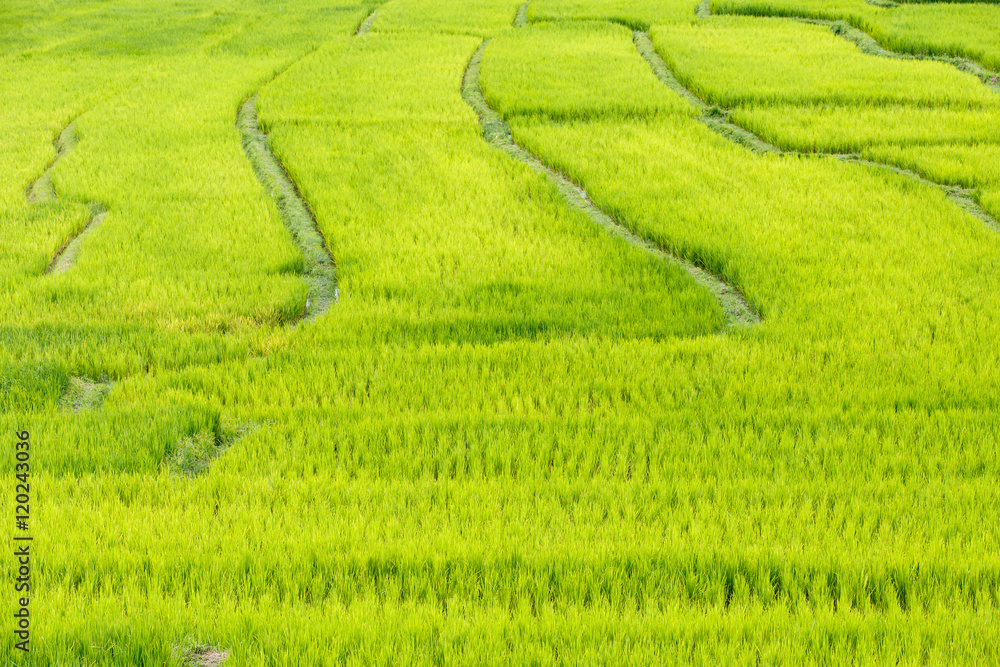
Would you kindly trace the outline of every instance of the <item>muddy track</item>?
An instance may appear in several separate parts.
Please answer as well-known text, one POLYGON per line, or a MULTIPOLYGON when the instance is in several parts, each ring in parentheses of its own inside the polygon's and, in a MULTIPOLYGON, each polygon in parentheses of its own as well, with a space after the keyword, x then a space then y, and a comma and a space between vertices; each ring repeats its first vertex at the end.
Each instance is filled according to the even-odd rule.
POLYGON ((358 26, 354 34, 357 36, 371 33, 370 32, 371 28, 375 21, 378 8, 376 7, 358 26))
POLYGON ((746 326, 759 322, 759 317, 736 288, 704 269, 673 255, 650 241, 636 235, 599 208, 592 202, 585 190, 561 173, 549 167, 534 155, 521 147, 513 139, 509 127, 499 114, 486 102, 479 85, 479 72, 483 53, 489 41, 485 39, 470 59, 462 80, 462 97, 479 117, 484 139, 489 143, 546 176, 571 205, 586 212, 592 220, 623 240, 685 270, 700 284, 709 290, 721 305, 728 328, 746 326))
MULTIPOLYGON (((37 179, 30 184, 25 193, 29 202, 38 203, 52 202, 57 200, 58 196, 52 183, 51 172, 62 158, 77 145, 77 138, 74 118, 60 133, 53 142, 57 154, 37 179)), ((79 254, 84 240, 107 217, 108 209, 102 202, 84 202, 90 209, 90 216, 81 230, 67 240, 54 254, 45 270, 45 274, 59 274, 70 268, 79 254)))
POLYGON ((339 297, 335 263, 316 221, 314 214, 283 166, 270 149, 268 136, 260 129, 257 114, 257 96, 255 93, 241 105, 237 115, 236 126, 240 132, 244 149, 258 179, 277 205, 281 217, 305 261, 305 279, 309 286, 309 294, 301 319, 311 320, 325 312, 339 297))
POLYGON ((1000 222, 984 210, 975 198, 975 190, 950 185, 931 180, 918 172, 867 159, 855 153, 809 152, 782 149, 750 131, 730 121, 727 110, 710 105, 681 83, 656 51, 647 32, 633 31, 633 40, 638 51, 645 59, 656 76, 668 87, 692 103, 701 113, 698 120, 724 137, 756 153, 769 153, 787 156, 814 157, 830 157, 887 171, 908 177, 926 185, 934 187, 942 191, 958 206, 981 221, 994 231, 1000 232, 1000 222))
MULTIPOLYGON (((964 57, 951 55, 913 54, 889 50, 883 46, 871 35, 847 20, 829 20, 790 15, 776 15, 768 18, 778 18, 803 23, 828 27, 833 33, 853 43, 865 54, 882 57, 906 60, 929 60, 949 64, 965 73, 974 75, 985 85, 1000 94, 1000 73, 990 69, 976 60, 964 57)), ((696 15, 700 20, 714 15, 711 9, 711 0, 704 0, 696 10, 696 15)), ((869 0, 869 3, 888 9, 896 5, 895 3, 881 4, 877 1, 869 0)), ((717 16, 749 16, 733 12, 717 16)), ((750 16, 767 16, 754 14, 750 16)))

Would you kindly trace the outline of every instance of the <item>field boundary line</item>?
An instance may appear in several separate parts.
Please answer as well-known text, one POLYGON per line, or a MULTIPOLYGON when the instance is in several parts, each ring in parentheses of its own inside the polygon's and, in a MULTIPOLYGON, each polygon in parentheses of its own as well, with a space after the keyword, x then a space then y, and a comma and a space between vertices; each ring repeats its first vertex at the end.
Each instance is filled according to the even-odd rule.
POLYGON ((354 33, 355 36, 369 34, 376 19, 376 15, 378 11, 379 7, 375 7, 363 21, 359 24, 354 33))
POLYGON ((961 209, 980 220, 992 231, 1000 233, 1000 222, 984 209, 976 199, 975 188, 965 188, 935 181, 918 172, 893 165, 868 159, 856 153, 843 153, 820 151, 809 152, 783 149, 751 131, 731 121, 726 109, 711 105, 682 83, 656 50, 648 33, 643 31, 633 31, 633 41, 637 50, 648 63, 653 72, 662 83, 694 105, 701 112, 697 120, 725 138, 756 153, 767 153, 785 156, 808 157, 826 157, 888 171, 907 177, 940 190, 961 209))
POLYGON ((240 134, 242 146, 254 172, 265 191, 276 204, 280 217, 305 261, 304 279, 309 287, 309 294, 299 320, 311 321, 326 312, 339 298, 336 263, 313 211, 286 169, 271 149, 269 137, 260 127, 257 111, 257 101, 260 91, 294 66, 319 50, 319 46, 302 55, 278 70, 247 97, 237 110, 235 126, 240 134))
POLYGON ((516 12, 512 25, 515 28, 527 27, 529 23, 527 14, 529 5, 531 0, 525 0, 525 2, 520 6, 516 12))
POLYGON ((306 263, 304 277, 309 287, 309 294, 300 320, 312 320, 327 311, 339 298, 335 262, 313 212, 283 165, 270 149, 269 138, 260 128, 257 112, 257 92, 240 105, 237 116, 236 126, 240 133, 244 150, 259 181, 277 206, 281 218, 306 263))
MULTIPOLYGON (((59 199, 52 182, 52 172, 55 167, 78 143, 75 125, 77 119, 73 118, 52 141, 57 153, 41 174, 27 187, 25 194, 28 201, 34 203, 47 203, 59 199)), ((88 201, 83 203, 90 208, 90 216, 82 228, 66 240, 54 253, 44 272, 48 274, 60 274, 69 269, 79 255, 83 242, 89 234, 103 222, 109 212, 107 207, 100 201, 88 201)))
POLYGON ((542 162, 539 158, 516 143, 506 122, 486 101, 479 86, 479 72, 483 53, 490 40, 486 38, 472 55, 463 75, 461 88, 463 99, 476 113, 479 119, 484 139, 490 144, 547 177, 570 205, 585 212, 596 223, 619 238, 685 270, 699 284, 707 289, 719 303, 726 319, 727 329, 748 326, 759 322, 760 318, 738 289, 711 272, 671 253, 649 240, 637 235, 595 205, 585 190, 566 176, 542 162))

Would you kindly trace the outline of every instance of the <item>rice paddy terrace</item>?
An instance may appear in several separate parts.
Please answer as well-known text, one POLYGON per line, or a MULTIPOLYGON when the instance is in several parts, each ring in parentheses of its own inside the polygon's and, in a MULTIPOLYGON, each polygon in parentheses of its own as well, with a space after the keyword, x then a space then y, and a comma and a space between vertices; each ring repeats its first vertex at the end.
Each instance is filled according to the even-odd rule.
POLYGON ((256 0, 9 1, 0 6, 0 231, 2 235, 0 363, 4 522, 10 539, 31 533, 31 652, 16 647, 18 560, 4 556, 0 659, 13 665, 722 664, 998 664, 1000 653, 1000 5, 843 0, 256 0), (18 473, 31 488, 30 525, 16 528, 18 473), (14 445, 30 432, 30 470, 14 445))

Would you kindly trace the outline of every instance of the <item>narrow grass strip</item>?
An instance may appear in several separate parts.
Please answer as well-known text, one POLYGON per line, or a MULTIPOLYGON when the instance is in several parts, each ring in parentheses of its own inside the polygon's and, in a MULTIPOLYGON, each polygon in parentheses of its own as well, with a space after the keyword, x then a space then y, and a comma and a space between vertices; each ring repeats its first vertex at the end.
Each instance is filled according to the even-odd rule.
POLYGON ((833 33, 853 43, 864 53, 868 55, 905 60, 930 60, 945 63, 953 66, 962 72, 974 75, 985 85, 996 92, 1000 93, 1000 85, 997 72, 989 69, 977 61, 963 57, 951 55, 909 54, 888 50, 878 43, 874 37, 845 21, 835 21, 815 19, 807 19, 803 17, 786 17, 792 20, 826 26, 830 28, 833 33))
POLYGON ((526 0, 517 10, 513 23, 513 27, 518 28, 527 27, 529 24, 527 13, 530 0, 526 0))
POLYGON ((260 182, 276 203, 282 219, 305 260, 306 269, 304 277, 309 286, 309 292, 302 318, 306 320, 314 319, 326 311, 339 297, 335 263, 316 222, 315 216, 280 162, 270 149, 268 138, 260 129, 256 109, 257 96, 253 95, 241 105, 238 112, 236 125, 241 134, 243 147, 260 182))
MULTIPOLYGON (((51 173, 57 163, 78 143, 74 119, 63 129, 53 142, 56 150, 56 155, 43 172, 26 190, 26 196, 29 202, 42 203, 56 201, 58 196, 52 183, 51 173)), ((59 274, 70 268, 78 256, 85 238, 106 218, 108 211, 104 204, 95 201, 86 203, 91 210, 90 216, 81 230, 66 241, 54 254, 45 270, 45 274, 59 274)))
POLYGON ((46 269, 46 274, 60 274, 69 269, 75 262, 81 251, 83 242, 106 218, 108 211, 104 205, 98 202, 90 202, 91 214, 81 231, 72 237, 57 250, 46 269))
POLYGON ((656 51, 647 32, 633 31, 634 42, 637 49, 663 84, 689 101, 702 112, 698 120, 727 139, 756 153, 769 153, 787 156, 812 156, 831 157, 849 162, 890 171, 910 178, 941 190, 958 206, 984 223, 991 230, 1000 233, 1000 222, 984 210, 977 200, 975 191, 934 181, 914 171, 867 159, 855 153, 805 152, 784 150, 729 120, 728 110, 710 105, 681 83, 656 51))
POLYGON ((355 36, 369 34, 376 19, 378 8, 374 8, 371 12, 358 26, 355 32, 355 36))
POLYGON ((548 166, 513 140, 509 127, 500 115, 486 102, 479 85, 479 72, 483 53, 489 41, 485 39, 470 59, 462 80, 462 97, 478 115, 485 140, 520 161, 548 177, 571 205, 586 212, 592 220, 623 240, 652 254, 665 261, 671 262, 683 268, 701 285, 710 291, 721 306, 728 328, 747 326, 759 322, 759 317, 749 305, 738 289, 706 270, 671 254, 648 240, 639 237, 594 205, 585 190, 561 173, 548 166))

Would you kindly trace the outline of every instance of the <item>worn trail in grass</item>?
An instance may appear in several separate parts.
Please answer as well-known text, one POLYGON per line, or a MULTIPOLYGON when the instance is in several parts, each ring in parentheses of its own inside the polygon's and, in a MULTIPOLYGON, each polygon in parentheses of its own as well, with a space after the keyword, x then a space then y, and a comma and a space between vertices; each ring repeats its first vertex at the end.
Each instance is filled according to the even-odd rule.
POLYGON ((378 8, 377 7, 370 12, 370 13, 358 26, 354 34, 357 36, 369 33, 377 17, 378 8))
POLYGON ((270 149, 267 135, 260 130, 256 106, 257 98, 255 94, 240 106, 236 123, 241 134, 244 148, 258 178, 276 204, 283 220, 305 260, 305 280, 309 285, 310 295, 307 299, 302 317, 309 320, 321 315, 338 299, 339 291, 337 284, 335 262, 317 225, 314 214, 283 166, 270 149))
MULTIPOLYGON (((86 203, 90 210, 90 215, 83 227, 76 231, 54 254, 46 269, 46 273, 59 274, 70 268, 80 252, 84 240, 104 220, 108 213, 107 207, 102 202, 92 201, 86 203)), ((71 121, 59 134, 53 143, 57 154, 43 172, 27 189, 26 194, 29 201, 35 203, 51 202, 58 198, 52 180, 52 171, 62 158, 75 147, 78 141, 75 126, 75 121, 71 121)))
MULTIPOLYGON (((233 667, 266 664, 800 664, 996 662, 1000 537, 992 527, 997 508, 1000 239, 951 205, 937 189, 839 161, 752 154, 694 121, 700 112, 664 87, 636 52, 631 29, 579 23, 550 39, 547 27, 508 30, 520 0, 395 0, 378 13, 373 36, 352 38, 372 7, 360 4, 319 29, 330 3, 240 6, 261 29, 212 36, 212 56, 185 61, 192 76, 105 121, 89 113, 79 130, 96 157, 148 158, 145 169, 102 169, 121 181, 62 177, 83 153, 58 169, 60 194, 79 201, 90 188, 116 211, 75 269, 56 281, 73 289, 33 300, 94 318, 91 261, 114 257, 97 240, 133 238, 141 223, 161 235, 176 227, 211 247, 189 266, 190 286, 220 276, 236 304, 274 302, 247 288, 259 270, 288 284, 289 322, 307 300, 301 257, 246 159, 232 116, 256 90, 261 132, 305 196, 337 258, 342 301, 307 327, 253 320, 254 347, 212 350, 234 334, 128 341, 118 330, 96 332, 125 350, 141 348, 100 408, 87 408, 83 385, 67 409, 41 409, 28 391, 16 399, 24 412, 0 421, 38 437, 40 498, 37 662, 123 666, 203 660, 217 646, 233 667), (760 324, 712 336, 726 324, 716 301, 682 269, 611 235, 559 193, 549 177, 482 140, 483 125, 460 94, 464 69, 489 33, 479 84, 520 145, 587 190, 566 189, 672 253, 704 264, 739 288, 762 317, 760 324), (261 89, 259 84, 320 41, 318 52, 261 89), (175 222, 156 215, 178 201, 189 203, 192 216, 175 222), (259 424, 216 458, 234 424, 259 424), (199 125, 190 102, 220 91, 199 125), (167 120, 149 110, 184 101, 167 120), (215 238, 197 223, 219 220, 215 238), (120 196, 140 189, 149 205, 120 196)), ((109 296, 113 304, 181 317, 176 298, 196 290, 109 296)), ((157 280, 197 248, 174 233, 155 251, 157 280)), ((177 34, 188 18, 166 3, 138 16, 177 34)), ((84 346, 75 376, 95 377, 117 357, 84 346)), ((33 172, 19 179, 12 198, 42 226, 53 222, 22 196, 33 172)), ((4 107, 0 125, 14 128, 21 107, 4 107)), ((190 323, 200 326, 216 311, 190 309, 190 323)), ((17 573, 6 559, 0 567, 10 585, 17 573)), ((32 237, 9 225, 15 245, 32 237)), ((18 660, 9 642, 0 657, 18 660)))

